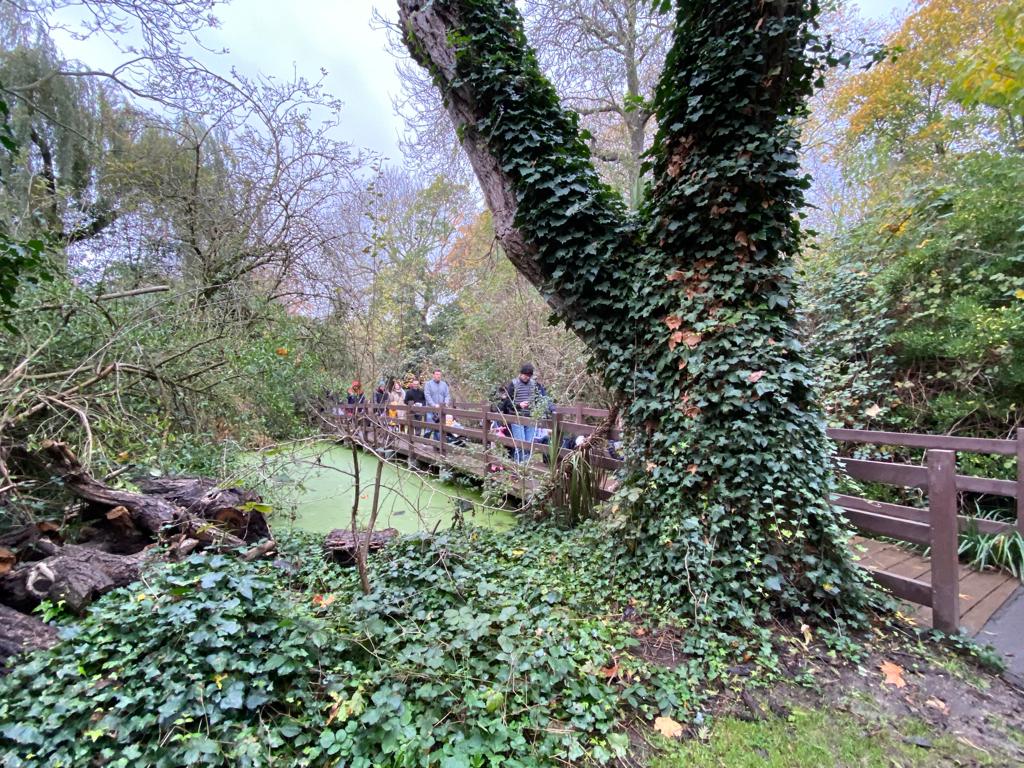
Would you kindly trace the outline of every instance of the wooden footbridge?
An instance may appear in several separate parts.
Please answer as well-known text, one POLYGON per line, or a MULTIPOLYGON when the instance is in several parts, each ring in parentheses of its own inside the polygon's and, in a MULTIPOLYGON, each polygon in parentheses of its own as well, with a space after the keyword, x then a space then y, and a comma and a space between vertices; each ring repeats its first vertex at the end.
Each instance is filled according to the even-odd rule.
MULTIPOLYGON (((905 489, 904 497, 927 506, 879 502, 862 495, 838 494, 835 500, 852 525, 867 535, 854 538, 857 561, 887 590, 916 606, 909 614, 910 620, 948 632, 982 633, 991 618, 1009 599, 1020 595, 1020 581, 1001 571, 976 571, 958 562, 958 532, 972 530, 993 534, 1018 530, 1024 535, 1024 429, 1018 430, 1014 441, 832 428, 828 435, 841 446, 836 467, 852 486, 878 484, 905 489), (1016 457, 1016 480, 967 476, 957 472, 958 452, 1016 457), (970 516, 961 501, 966 493, 970 498, 1005 497, 1015 500, 1016 522, 1001 522, 970 516), (921 465, 843 456, 862 445, 895 447, 922 453, 921 465)), ((608 410, 578 404, 558 407, 549 418, 537 419, 501 414, 482 402, 456 408, 366 404, 327 406, 320 415, 338 432, 357 435, 363 444, 378 451, 392 451, 408 459, 479 476, 500 476, 511 493, 525 498, 551 475, 551 458, 568 456, 572 449, 519 442, 500 429, 518 423, 550 431, 550 439, 557 442, 591 436, 608 417, 608 410), (512 452, 518 448, 530 457, 522 463, 513 461, 512 452)), ((615 489, 615 473, 624 463, 614 452, 594 451, 589 458, 596 480, 595 497, 605 498, 615 489)), ((607 438, 615 442, 621 434, 612 426, 607 438)))

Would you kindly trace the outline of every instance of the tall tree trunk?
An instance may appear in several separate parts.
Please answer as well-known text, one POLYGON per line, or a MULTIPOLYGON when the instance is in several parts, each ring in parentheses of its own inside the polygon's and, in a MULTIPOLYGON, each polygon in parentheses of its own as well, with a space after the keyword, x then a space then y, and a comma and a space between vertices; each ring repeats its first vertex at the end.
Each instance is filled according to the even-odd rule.
POLYGON ((660 596, 692 610, 695 623, 749 626, 782 613, 809 619, 856 613, 863 599, 862 579, 851 568, 838 515, 829 503, 829 452, 810 386, 811 374, 795 335, 793 260, 800 241, 796 216, 805 183, 799 173, 794 119, 801 114, 816 74, 807 54, 818 4, 764 0, 677 0, 674 40, 654 102, 659 129, 651 155, 654 180, 638 216, 629 216, 619 196, 599 182, 573 115, 563 111, 528 46, 513 0, 399 0, 400 15, 410 53, 433 73, 494 216, 497 233, 512 263, 547 297, 556 314, 588 344, 611 387, 621 395, 632 434, 629 475, 619 499, 634 533, 627 572, 642 575, 660 596))

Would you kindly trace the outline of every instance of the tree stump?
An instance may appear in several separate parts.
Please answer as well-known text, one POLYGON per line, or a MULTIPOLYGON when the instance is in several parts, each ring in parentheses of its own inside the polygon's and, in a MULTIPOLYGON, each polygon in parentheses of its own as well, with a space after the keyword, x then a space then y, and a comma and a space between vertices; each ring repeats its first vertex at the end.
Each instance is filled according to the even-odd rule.
POLYGON ((369 535, 368 551, 373 552, 381 549, 400 533, 394 527, 368 533, 360 531, 357 538, 350 529, 334 529, 327 536, 324 547, 327 557, 337 563, 346 566, 352 566, 356 564, 356 555, 357 547, 365 541, 369 535))

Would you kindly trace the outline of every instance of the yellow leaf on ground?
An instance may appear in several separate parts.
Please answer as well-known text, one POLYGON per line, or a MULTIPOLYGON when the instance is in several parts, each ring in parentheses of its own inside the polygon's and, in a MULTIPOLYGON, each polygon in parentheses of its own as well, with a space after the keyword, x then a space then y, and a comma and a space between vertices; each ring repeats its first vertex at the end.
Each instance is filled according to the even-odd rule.
POLYGON ((672 718, 666 717, 657 717, 654 722, 654 729, 667 738, 676 739, 682 735, 683 731, 683 726, 672 718))
POLYGON ((801 624, 800 630, 804 638, 804 643, 809 644, 813 638, 813 634, 811 629, 809 625, 805 624, 801 624))
POLYGON ((883 684, 887 684, 892 685, 898 688, 903 688, 906 684, 903 678, 903 669, 898 665, 889 661, 885 661, 878 666, 885 677, 883 684))

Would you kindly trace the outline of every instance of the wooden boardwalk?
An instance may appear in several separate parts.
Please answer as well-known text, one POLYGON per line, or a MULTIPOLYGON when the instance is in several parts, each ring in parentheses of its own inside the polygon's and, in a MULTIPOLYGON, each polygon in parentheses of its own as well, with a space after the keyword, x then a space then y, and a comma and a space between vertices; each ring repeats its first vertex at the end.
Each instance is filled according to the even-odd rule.
MULTIPOLYGON (((923 627, 931 626, 946 632, 960 631, 984 641, 992 641, 993 632, 984 628, 995 613, 998 621, 1007 611, 1014 617, 1024 609, 1020 581, 999 571, 977 571, 958 562, 957 533, 973 528, 990 535, 1024 529, 1024 428, 1011 440, 1004 440, 834 429, 828 435, 841 443, 910 447, 925 452, 921 464, 839 457, 837 468, 849 477, 861 481, 923 491, 928 507, 910 506, 839 494, 834 501, 859 530, 918 546, 918 550, 865 537, 856 538, 858 564, 873 572, 877 581, 899 598, 911 601, 915 607, 906 611, 908 618, 923 627), (957 452, 1005 455, 1017 457, 1017 480, 962 475, 957 472, 957 452), (968 516, 960 497, 966 494, 1014 498, 1018 513, 1016 522, 1000 522, 968 516), (931 553, 928 559, 917 553, 927 546, 931 553)), ((555 435, 584 439, 599 427, 586 421, 606 420, 608 411, 579 404, 558 409, 547 419, 500 414, 484 402, 457 408, 437 406, 440 423, 428 423, 429 407, 390 405, 391 419, 383 418, 382 407, 363 404, 338 408, 325 419, 343 434, 360 435, 363 445, 439 467, 446 467, 497 481, 509 495, 524 498, 552 478, 551 469, 541 461, 548 449, 494 433, 493 427, 521 424, 545 427, 555 435), (532 451, 531 459, 521 464, 509 459, 512 448, 532 451), (435 439, 427 439, 422 430, 436 431, 435 439)), ((614 489, 622 459, 598 452, 589 454, 596 498, 607 498, 614 489)), ((612 427, 607 436, 616 440, 619 430, 612 427)), ((563 447, 557 455, 565 457, 572 452, 563 447)), ((1020 656, 1024 657, 1024 637, 1020 638, 1020 656)))
MULTIPOLYGON (((977 637, 994 613, 1022 587, 1019 580, 1002 571, 988 571, 980 572, 960 563, 959 570, 960 624, 963 631, 973 637, 977 637)), ((859 564, 867 568, 886 571, 908 578, 931 583, 931 565, 929 559, 898 545, 857 536, 852 543, 859 564)), ((918 627, 929 627, 932 623, 931 607, 910 604, 911 608, 906 614, 918 627)), ((985 637, 978 637, 980 641, 985 641, 985 637)))

